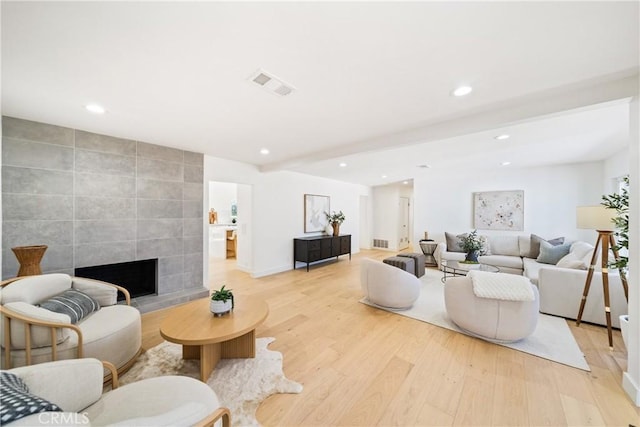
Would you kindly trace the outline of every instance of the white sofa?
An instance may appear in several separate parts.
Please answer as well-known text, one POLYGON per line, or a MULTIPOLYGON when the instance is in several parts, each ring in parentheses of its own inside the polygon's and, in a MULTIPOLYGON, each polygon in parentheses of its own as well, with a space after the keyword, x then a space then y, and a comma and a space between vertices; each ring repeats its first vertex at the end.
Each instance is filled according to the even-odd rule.
MULTIPOLYGON (((573 242, 566 258, 574 262, 564 262, 577 268, 569 268, 538 262, 532 249, 532 236, 503 236, 488 236, 490 255, 482 255, 478 258, 480 263, 497 266, 502 273, 520 274, 529 278, 538 288, 540 296, 540 312, 572 319, 577 317, 587 275, 587 271, 593 252, 593 246, 584 242, 573 242)), ((596 266, 582 319, 585 322, 606 325, 601 268, 596 266)), ((612 325, 619 329, 619 316, 627 313, 627 303, 618 270, 608 270, 612 325)), ((444 259, 451 260, 464 260, 465 252, 448 251, 446 242, 439 242, 434 255, 439 267, 444 259)), ((596 264, 600 265, 600 256, 598 255, 596 264)))
POLYGON ((123 292, 129 304, 129 295, 126 289, 104 282, 61 274, 44 274, 19 278, 5 281, 0 289, 0 318, 2 325, 0 329, 0 344, 2 348, 2 367, 6 369, 57 360, 84 357, 93 357, 110 362, 122 373, 135 361, 141 350, 141 316, 136 308, 123 304, 117 304, 117 291, 123 292), (76 290, 88 295, 98 303, 100 308, 72 325, 70 315, 53 312, 37 305, 68 290, 76 290), (8 321, 10 326, 10 334, 5 334, 4 324, 8 321), (30 340, 25 339, 28 331, 30 340), (55 337, 55 348, 52 344, 55 337))
POLYGON ((230 426, 230 415, 227 408, 221 407, 215 392, 207 385, 193 378, 180 376, 163 376, 142 380, 117 388, 117 373, 113 374, 113 390, 103 394, 103 365, 99 360, 91 358, 66 360, 12 369, 7 372, 15 375, 24 382, 30 393, 56 405, 65 412, 40 412, 20 418, 5 424, 12 427, 50 425, 105 426, 109 425, 130 426, 196 426, 212 425, 216 420, 221 419, 224 427, 230 426))

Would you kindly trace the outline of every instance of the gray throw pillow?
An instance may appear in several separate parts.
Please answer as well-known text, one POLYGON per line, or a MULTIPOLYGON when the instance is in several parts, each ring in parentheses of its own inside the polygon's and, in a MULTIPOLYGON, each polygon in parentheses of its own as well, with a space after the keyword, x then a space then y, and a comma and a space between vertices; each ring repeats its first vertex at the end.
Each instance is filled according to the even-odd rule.
POLYGON ((464 253, 465 252, 462 248, 460 244, 460 237, 458 236, 464 236, 464 234, 462 235, 456 235, 452 233, 445 232, 445 237, 447 249, 448 252, 460 252, 464 253))
POLYGON ((57 313, 65 314, 69 316, 72 324, 75 324, 93 312, 100 309, 100 304, 88 295, 75 289, 69 289, 39 304, 40 307, 57 313))
POLYGON ((537 258, 537 262, 542 263, 556 265, 562 258, 568 254, 571 246, 570 244, 560 245, 555 246, 545 241, 540 242, 540 253, 537 258))
POLYGON ((530 251, 529 258, 537 259, 540 253, 540 246, 541 242, 547 242, 554 246, 561 245, 564 243, 564 237, 560 237, 548 240, 546 240, 534 234, 531 234, 530 239, 531 240, 530 247, 530 251))

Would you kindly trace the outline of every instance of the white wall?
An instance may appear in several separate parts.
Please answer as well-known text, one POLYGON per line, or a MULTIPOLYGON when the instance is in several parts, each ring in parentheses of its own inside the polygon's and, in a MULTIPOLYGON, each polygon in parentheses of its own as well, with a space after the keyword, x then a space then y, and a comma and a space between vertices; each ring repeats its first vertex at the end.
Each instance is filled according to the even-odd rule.
POLYGON ((233 203, 237 203, 238 195, 237 197, 238 187, 236 183, 211 181, 209 184, 209 201, 208 205, 210 209, 214 208, 218 214, 218 224, 231 224, 231 206, 233 203))
POLYGON ((398 188, 394 185, 388 185, 384 186, 375 186, 372 191, 373 224, 372 239, 377 239, 388 240, 388 251, 397 251, 399 238, 398 228, 399 216, 399 209, 398 209, 400 193, 398 188))
MULTIPOLYGON (((204 180, 244 183, 252 185, 251 206, 251 220, 246 229, 251 230, 250 240, 252 256, 248 267, 253 278, 293 269, 293 238, 312 234, 304 234, 304 194, 317 194, 330 196, 330 209, 337 211, 342 210, 347 218, 340 228, 341 234, 352 234, 352 253, 359 252, 359 204, 361 195, 369 195, 370 191, 368 187, 291 172, 280 172, 262 173, 254 166, 238 162, 234 162, 205 155, 204 164, 204 180)), ((205 278, 208 277, 208 263, 205 263, 205 278)), ((239 196, 239 212, 241 207, 239 196)), ((208 206, 207 199, 204 206, 208 206)))
POLYGON ((444 241, 444 231, 459 233, 465 232, 473 229, 473 192, 515 190, 524 190, 524 231, 482 231, 485 235, 500 234, 527 235, 534 232, 544 238, 563 236, 571 240, 577 239, 595 243, 597 237, 593 231, 576 229, 576 206, 599 204, 602 195, 603 169, 602 162, 587 163, 521 169, 509 168, 461 172, 430 169, 427 175, 414 178, 415 218, 416 242, 422 237, 423 230, 429 230, 429 237, 437 241, 444 241))
POLYGON ((613 192, 617 192, 617 188, 615 185, 617 179, 625 175, 629 174, 630 161, 629 160, 629 149, 624 149, 604 161, 604 171, 603 194, 609 194, 613 192))

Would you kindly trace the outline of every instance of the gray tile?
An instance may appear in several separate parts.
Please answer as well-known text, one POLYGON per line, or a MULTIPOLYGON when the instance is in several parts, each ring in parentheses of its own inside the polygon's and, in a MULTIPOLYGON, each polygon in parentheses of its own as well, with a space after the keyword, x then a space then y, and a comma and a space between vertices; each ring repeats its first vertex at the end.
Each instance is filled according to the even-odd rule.
POLYGON ((204 186, 203 183, 189 183, 185 182, 183 185, 183 200, 198 200, 202 201, 204 196, 203 191, 204 186))
POLYGON ((158 276, 161 277, 170 275, 181 274, 183 273, 184 258, 180 255, 181 256, 164 257, 158 259, 158 276))
POLYGON ((204 176, 203 171, 203 166, 185 165, 184 170, 184 182, 203 183, 204 176))
POLYGON ((29 141, 25 141, 3 137, 2 152, 2 164, 8 166, 15 166, 72 171, 74 159, 73 148, 29 141))
POLYGON ((93 172, 105 174, 128 176, 135 176, 136 166, 136 158, 132 156, 125 156, 117 154, 96 152, 77 149, 75 153, 75 170, 79 172, 93 172))
POLYGON ((183 284, 184 278, 184 274, 178 274, 174 275, 160 277, 158 279, 158 294, 161 295, 180 291, 184 288, 183 284))
POLYGON ((184 237, 197 237, 203 235, 203 218, 195 218, 193 219, 183 219, 184 223, 183 234, 184 237))
POLYGON ((135 197, 135 178, 131 177, 89 173, 75 173, 75 192, 76 196, 92 196, 115 197, 128 198, 135 197))
POLYGON ((177 163, 138 157, 137 163, 137 176, 140 178, 155 179, 162 180, 183 182, 183 171, 184 167, 182 163, 177 163))
POLYGON ((135 219, 136 215, 136 200, 133 198, 75 197, 75 220, 99 219, 101 220, 118 219, 135 219))
POLYGON ((181 255, 183 254, 183 240, 180 238, 171 238, 169 239, 159 239, 141 240, 137 241, 136 259, 144 259, 157 258, 181 255))
POLYGON ((51 170, 4 166, 2 169, 2 192, 7 193, 46 194, 73 195, 73 172, 51 170))
POLYGON ((135 241, 129 241, 125 242, 108 242, 104 243, 75 245, 75 267, 84 267, 93 266, 123 262, 127 262, 135 260, 135 241))
POLYGON ((203 252, 203 236, 193 237, 184 238, 184 254, 201 253, 203 252))
POLYGON ((205 215, 203 211, 203 204, 201 200, 191 201, 193 200, 187 200, 183 202, 183 218, 201 218, 205 215))
POLYGON ((73 216, 73 196, 43 195, 31 195, 9 194, 4 193, 3 196, 2 205, 3 221, 20 220, 72 220, 73 216))
POLYGON ((137 178, 137 197, 144 199, 163 199, 182 200, 183 196, 183 183, 179 182, 175 182, 155 180, 137 178))
POLYGON ((136 142, 132 140, 124 139, 77 130, 75 132, 75 146, 78 148, 106 153, 110 153, 131 156, 136 156, 136 142))
POLYGON ((158 145, 142 142, 138 142, 137 149, 137 156, 157 160, 162 160, 172 162, 183 163, 183 151, 178 149, 158 145))
POLYGON ((175 238, 181 238, 183 234, 183 226, 182 219, 177 218, 175 219, 146 219, 137 221, 137 239, 140 240, 154 239, 175 238))
POLYGON ((187 164, 195 165, 199 166, 203 166, 204 162, 204 154, 202 153, 198 153, 194 152, 184 151, 184 163, 187 164))
POLYGON ((76 245, 93 243, 112 242, 132 241, 136 239, 136 224, 135 220, 83 220, 74 222, 74 235, 76 245))
POLYGON ((73 221, 4 221, 2 225, 2 243, 3 247, 9 248, 17 246, 42 245, 42 244, 50 246, 61 245, 71 245, 73 237, 73 221))
POLYGON ((73 129, 26 120, 3 116, 2 119, 2 134, 7 137, 26 140, 44 142, 52 144, 73 146, 73 129))
POLYGON ((203 268, 203 253, 195 253, 193 254, 184 255, 184 272, 192 271, 199 272, 202 274, 203 268))
POLYGON ((182 201, 166 200, 153 200, 139 199, 137 202, 137 213, 138 219, 153 218, 182 218, 182 201))
POLYGON ((192 289, 203 288, 203 276, 202 272, 197 272, 191 271, 193 272, 186 272, 184 275, 184 289, 192 289))

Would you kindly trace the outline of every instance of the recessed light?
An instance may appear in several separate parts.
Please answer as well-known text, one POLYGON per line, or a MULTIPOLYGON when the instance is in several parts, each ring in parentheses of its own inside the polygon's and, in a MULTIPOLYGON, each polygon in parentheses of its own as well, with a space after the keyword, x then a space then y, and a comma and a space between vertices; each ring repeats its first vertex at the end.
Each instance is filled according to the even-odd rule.
POLYGON ((493 139, 500 140, 505 140, 509 138, 511 136, 507 134, 502 134, 497 136, 493 139))
POLYGON ((85 107, 87 111, 97 114, 104 114, 106 110, 101 106, 97 104, 87 104, 85 107))
POLYGON ((501 165, 503 166, 507 166, 511 164, 511 162, 509 161, 504 161, 506 162, 502 162, 501 165))
POLYGON ((408 183, 410 182, 406 181, 401 182, 405 185, 410 184, 408 183))
POLYGON ((346 167, 347 165, 346 163, 342 162, 338 165, 341 167, 346 167))
POLYGON ((383 179, 388 177, 386 176, 388 175, 382 175, 381 178, 383 178, 383 179))
POLYGON ((260 151, 261 154, 263 155, 267 155, 271 152, 266 148, 262 148, 260 151))
POLYGON ((461 86, 457 88, 451 93, 455 96, 458 97, 464 96, 472 92, 472 87, 468 86, 461 86))

